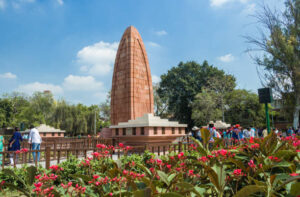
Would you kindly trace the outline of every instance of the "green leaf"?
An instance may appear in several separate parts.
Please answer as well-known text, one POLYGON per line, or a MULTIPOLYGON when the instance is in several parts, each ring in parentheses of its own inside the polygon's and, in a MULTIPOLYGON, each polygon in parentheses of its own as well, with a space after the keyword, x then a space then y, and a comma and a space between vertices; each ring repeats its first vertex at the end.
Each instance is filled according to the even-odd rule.
POLYGON ((266 188, 262 186, 253 185, 249 185, 244 187, 236 193, 235 197, 246 197, 259 192, 265 193, 266 188))
POLYGON ((27 170, 27 174, 26 181, 28 185, 32 185, 35 181, 35 176, 37 172, 37 168, 34 166, 30 166, 25 170, 27 170))
POLYGON ((27 191, 27 190, 20 187, 13 185, 15 184, 8 183, 4 183, 4 187, 5 186, 13 190, 15 190, 19 191, 25 195, 25 196, 30 197, 31 196, 29 191, 27 191))
POLYGON ((206 189, 204 188, 200 188, 202 187, 195 186, 193 191, 196 195, 196 196, 200 197, 203 196, 206 191, 206 189))
POLYGON ((167 193, 161 194, 161 197, 182 197, 184 196, 180 194, 175 192, 171 192, 167 193))
POLYGON ((204 168, 206 172, 207 173, 210 180, 217 189, 219 192, 221 189, 221 187, 220 187, 218 175, 216 173, 211 167, 204 165, 204 168))
POLYGON ((74 174, 69 176, 73 177, 71 178, 77 179, 81 179, 86 182, 91 181, 92 180, 90 176, 88 176, 81 174, 74 174))
POLYGON ((300 194, 300 188, 299 190, 300 186, 300 182, 295 182, 297 183, 293 183, 291 187, 290 194, 292 196, 299 196, 300 194))
POLYGON ((293 177, 289 179, 284 182, 278 187, 274 190, 278 190, 285 186, 287 184, 296 180, 300 180, 300 176, 295 176, 297 177, 293 177))
POLYGON ((231 158, 229 158, 229 160, 232 164, 233 162, 237 167, 241 169, 245 172, 247 172, 247 170, 243 162, 242 161, 231 158))
POLYGON ((197 144, 197 151, 201 153, 202 154, 204 155, 202 156, 207 156, 209 151, 203 147, 203 144, 198 140, 192 137, 191 138, 194 142, 195 143, 197 144))
POLYGON ((168 178, 167 174, 166 174, 163 172, 158 170, 157 172, 161 180, 169 186, 170 182, 169 183, 168 178))
POLYGON ((204 128, 203 127, 200 131, 201 133, 201 137, 203 141, 203 144, 206 145, 207 145, 210 139, 210 131, 208 129, 204 128))
POLYGON ((291 150, 280 150, 274 154, 274 156, 280 158, 284 160, 290 160, 297 155, 297 153, 291 150))
POLYGON ((136 197, 151 197, 151 189, 150 188, 146 188, 143 190, 138 190, 133 192, 133 196, 136 197))
POLYGON ((10 169, 6 168, 2 170, 3 174, 9 175, 13 177, 17 180, 19 180, 25 187, 26 185, 26 184, 23 179, 22 180, 19 176, 18 177, 12 169, 10 169))
POLYGON ((143 165, 138 163, 137 165, 136 163, 137 167, 138 167, 142 169, 146 174, 148 174, 149 177, 152 177, 152 173, 151 172, 148 168, 143 165))
POLYGON ((191 184, 186 182, 179 182, 181 183, 177 183, 176 186, 185 190, 193 190, 194 188, 195 187, 191 184))
POLYGON ((174 173, 168 176, 168 181, 170 184, 175 177, 176 177, 176 173, 174 173))

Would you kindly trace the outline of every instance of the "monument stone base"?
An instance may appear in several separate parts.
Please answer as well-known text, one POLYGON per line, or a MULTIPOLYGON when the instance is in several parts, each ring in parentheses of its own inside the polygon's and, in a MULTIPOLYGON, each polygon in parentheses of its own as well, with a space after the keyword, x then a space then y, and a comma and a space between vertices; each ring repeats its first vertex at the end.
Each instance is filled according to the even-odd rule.
POLYGON ((112 134, 112 138, 116 140, 117 142, 121 142, 128 145, 134 145, 157 144, 169 144, 176 140, 176 139, 181 137, 185 135, 185 128, 188 126, 185 124, 180 124, 175 121, 170 121, 166 119, 162 119, 152 114, 143 114, 145 115, 134 120, 130 120, 127 122, 122 122, 117 125, 109 126, 112 134))

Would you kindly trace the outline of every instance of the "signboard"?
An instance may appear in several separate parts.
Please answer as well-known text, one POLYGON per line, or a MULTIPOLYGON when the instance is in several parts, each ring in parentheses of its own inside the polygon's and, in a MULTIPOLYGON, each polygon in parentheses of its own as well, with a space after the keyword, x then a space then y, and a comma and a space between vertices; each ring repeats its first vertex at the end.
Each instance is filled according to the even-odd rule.
POLYGON ((260 88, 262 89, 258 89, 259 101, 261 103, 272 103, 273 100, 272 95, 272 89, 270 88, 260 88))

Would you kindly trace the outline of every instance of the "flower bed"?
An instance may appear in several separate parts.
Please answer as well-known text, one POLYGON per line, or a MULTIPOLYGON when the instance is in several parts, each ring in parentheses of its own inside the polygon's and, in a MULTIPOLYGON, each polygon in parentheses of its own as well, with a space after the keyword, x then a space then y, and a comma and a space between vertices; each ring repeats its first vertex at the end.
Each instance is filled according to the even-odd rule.
POLYGON ((296 136, 280 139, 272 133, 264 139, 252 139, 241 145, 226 148, 222 147, 222 141, 217 139, 212 146, 208 142, 207 131, 202 131, 204 138, 202 144, 195 140, 188 151, 178 153, 172 152, 168 155, 159 157, 146 151, 142 156, 126 154, 130 147, 121 144, 117 147, 107 146, 102 144, 96 145, 101 151, 93 153, 93 157, 82 160, 78 160, 72 157, 67 161, 50 167, 50 170, 25 166, 20 169, 4 169, 0 175, 1 180, 0 185, 1 195, 5 195, 10 191, 18 191, 27 196, 176 196, 284 196, 299 196, 300 162, 299 140, 296 136), (125 152, 124 156, 119 160, 115 161, 110 158, 110 154, 117 148, 125 152))

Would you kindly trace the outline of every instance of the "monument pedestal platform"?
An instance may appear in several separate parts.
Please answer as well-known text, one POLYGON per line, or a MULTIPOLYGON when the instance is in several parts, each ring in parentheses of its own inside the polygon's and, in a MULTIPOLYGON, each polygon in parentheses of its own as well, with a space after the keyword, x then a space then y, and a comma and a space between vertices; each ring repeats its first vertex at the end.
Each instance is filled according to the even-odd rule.
POLYGON ((185 136, 185 128, 188 126, 185 124, 180 124, 175 121, 170 121, 166 119, 162 119, 152 114, 143 114, 145 115, 134 120, 130 120, 127 122, 122 122, 117 125, 110 126, 111 131, 112 135, 112 138, 119 142, 129 145, 143 145, 156 143, 159 144, 170 144, 178 138, 185 136))

